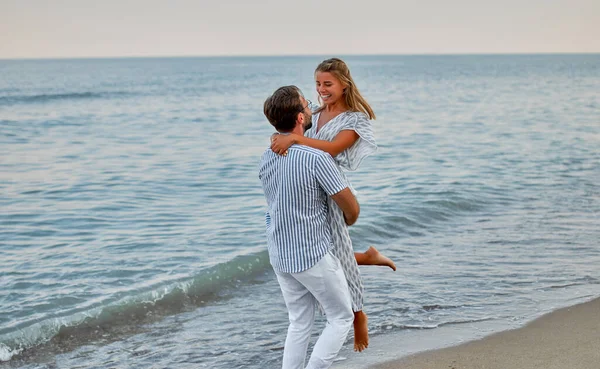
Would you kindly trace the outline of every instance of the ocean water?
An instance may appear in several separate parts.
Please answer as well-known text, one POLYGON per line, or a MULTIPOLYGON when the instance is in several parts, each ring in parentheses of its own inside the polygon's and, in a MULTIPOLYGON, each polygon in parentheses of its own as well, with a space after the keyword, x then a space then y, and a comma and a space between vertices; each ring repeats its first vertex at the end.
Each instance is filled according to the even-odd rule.
MULTIPOLYGON (((0 368, 278 368, 287 326, 286 309, 267 258, 264 231, 265 202, 257 176, 258 163, 273 131, 262 115, 263 100, 280 85, 296 84, 315 102, 312 74, 315 66, 327 56, 300 57, 106 59, 0 61, 0 368)), ((411 351, 455 343, 489 323, 496 330, 516 327, 546 312, 600 296, 600 54, 581 55, 397 56, 345 56, 359 87, 379 117, 374 123, 379 151, 348 176, 358 191, 362 214, 350 231, 357 251, 372 245, 396 261, 398 272, 379 267, 362 267, 372 344, 364 354, 352 354, 350 336, 337 367, 361 367, 356 363, 382 361, 403 350, 401 342, 410 342, 411 351), (382 350, 383 342, 399 342, 395 349, 382 350)), ((315 337, 325 321, 319 316, 315 337)))

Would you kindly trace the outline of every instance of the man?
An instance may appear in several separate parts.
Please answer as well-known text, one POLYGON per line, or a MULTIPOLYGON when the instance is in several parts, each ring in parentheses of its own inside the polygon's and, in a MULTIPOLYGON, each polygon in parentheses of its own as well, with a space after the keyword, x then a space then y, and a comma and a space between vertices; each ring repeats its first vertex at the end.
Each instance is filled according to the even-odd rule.
MULTIPOLYGON (((327 196, 331 197, 341 208, 348 226, 354 224, 359 214, 359 206, 330 155, 322 151, 301 145, 292 145, 285 156, 278 155, 269 148, 263 153, 259 174, 269 209, 266 216, 267 240, 270 261, 278 280, 288 311, 290 323, 285 343, 282 369, 299 369, 304 367, 309 340, 314 321, 316 301, 322 306, 327 318, 327 324, 313 349, 307 369, 329 368, 343 345, 354 319, 347 282, 338 260, 330 251, 332 246, 330 226, 327 221, 327 196)), ((264 103, 264 115, 280 134, 302 133, 311 126, 311 112, 307 101, 296 86, 286 86, 278 89, 264 103)))

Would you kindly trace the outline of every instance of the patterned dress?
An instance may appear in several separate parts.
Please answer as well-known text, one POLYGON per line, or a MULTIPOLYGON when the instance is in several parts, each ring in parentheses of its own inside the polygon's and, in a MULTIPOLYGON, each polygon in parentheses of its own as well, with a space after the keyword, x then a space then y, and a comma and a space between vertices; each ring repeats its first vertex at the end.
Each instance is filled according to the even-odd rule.
MULTIPOLYGON (((347 111, 336 116, 328 122, 317 132, 317 124, 320 113, 313 114, 313 127, 304 133, 306 137, 322 140, 332 141, 342 130, 354 130, 360 137, 354 145, 339 154, 334 158, 339 167, 352 171, 357 169, 364 158, 375 152, 377 148, 371 124, 365 113, 347 111)), ((353 311, 361 311, 363 307, 363 283, 354 254, 352 243, 341 209, 330 197, 328 203, 328 219, 331 226, 333 247, 332 251, 340 261, 346 277, 352 299, 353 311)), ((340 170, 350 189, 355 192, 342 170, 340 170)))

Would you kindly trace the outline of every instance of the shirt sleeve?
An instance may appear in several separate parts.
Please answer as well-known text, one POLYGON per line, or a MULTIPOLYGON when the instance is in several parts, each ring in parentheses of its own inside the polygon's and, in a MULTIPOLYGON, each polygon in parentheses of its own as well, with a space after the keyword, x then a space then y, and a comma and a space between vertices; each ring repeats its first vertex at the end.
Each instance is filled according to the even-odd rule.
POLYGON ((345 120, 343 125, 340 130, 353 130, 359 135, 359 139, 350 147, 339 154, 336 158, 339 164, 345 169, 353 171, 357 169, 366 157, 376 152, 377 148, 371 123, 367 116, 363 113, 355 112, 350 114, 345 120))
POLYGON ((317 181, 327 194, 329 197, 339 192, 348 187, 345 178, 341 173, 339 168, 331 156, 327 153, 323 152, 316 161, 315 166, 315 176, 317 181))

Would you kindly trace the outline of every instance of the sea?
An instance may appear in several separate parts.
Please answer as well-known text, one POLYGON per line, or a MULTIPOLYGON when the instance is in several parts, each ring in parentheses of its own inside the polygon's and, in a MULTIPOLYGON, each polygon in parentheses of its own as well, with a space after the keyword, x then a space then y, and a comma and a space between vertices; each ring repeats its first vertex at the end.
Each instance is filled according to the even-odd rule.
MULTIPOLYGON (((292 84, 303 90, 305 97, 317 102, 313 71, 324 58, 339 56, 348 63, 359 90, 372 106, 378 118, 373 123, 379 150, 347 176, 358 192, 361 218, 349 229, 356 252, 374 246, 397 263, 398 270, 364 265, 365 311, 369 318, 371 345, 364 353, 353 353, 351 333, 333 367, 357 368, 436 347, 452 345, 500 330, 513 329, 549 312, 600 297, 600 54, 301 56, 0 60, 0 368, 280 368, 288 314, 267 255, 263 213, 267 207, 258 177, 259 160, 274 131, 263 115, 263 101, 279 86, 292 84)), ((317 315, 312 343, 323 328, 326 318, 317 315)))

